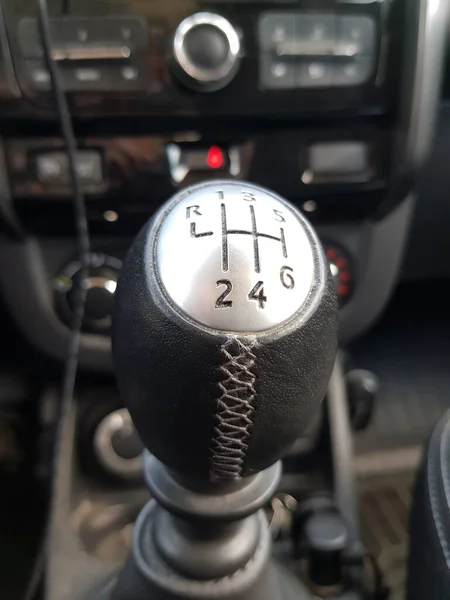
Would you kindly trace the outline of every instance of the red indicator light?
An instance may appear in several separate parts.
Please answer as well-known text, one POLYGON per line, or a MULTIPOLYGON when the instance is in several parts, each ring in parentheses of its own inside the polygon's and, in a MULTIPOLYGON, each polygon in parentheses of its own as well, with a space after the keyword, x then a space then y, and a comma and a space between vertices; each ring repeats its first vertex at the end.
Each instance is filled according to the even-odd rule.
POLYGON ((340 269, 343 269, 347 267, 347 260, 344 258, 338 258, 335 262, 336 266, 340 269))
POLYGON ((212 169, 216 169, 221 168, 224 164, 224 159, 223 154, 220 148, 216 146, 211 146, 208 150, 206 160, 206 164, 212 169))
POLYGON ((348 286, 344 284, 340 284, 337 289, 337 292, 338 296, 343 296, 348 294, 349 292, 349 288, 348 286))
POLYGON ((327 255, 328 259, 332 260, 333 259, 337 256, 337 252, 336 249, 332 248, 329 248, 326 253, 327 253, 327 255))

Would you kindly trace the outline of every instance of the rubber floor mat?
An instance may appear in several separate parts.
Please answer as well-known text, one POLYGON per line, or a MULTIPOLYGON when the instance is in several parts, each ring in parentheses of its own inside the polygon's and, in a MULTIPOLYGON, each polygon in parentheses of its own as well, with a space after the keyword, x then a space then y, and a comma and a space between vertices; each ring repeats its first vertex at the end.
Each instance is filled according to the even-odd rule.
POLYGON ((355 453, 363 453, 422 444, 445 411, 450 407, 450 315, 448 308, 450 301, 450 285, 445 282, 427 282, 426 286, 414 284, 405 285, 399 290, 386 313, 374 329, 350 346, 349 350, 352 360, 357 367, 371 370, 380 379, 380 389, 372 422, 367 430, 355 435, 355 453))
POLYGON ((413 473, 408 473, 386 478, 382 477, 360 484, 359 493, 359 501, 361 532, 363 541, 368 551, 375 557, 382 572, 386 583, 391 592, 390 600, 404 600, 409 540, 408 530, 409 513, 413 480, 413 473))

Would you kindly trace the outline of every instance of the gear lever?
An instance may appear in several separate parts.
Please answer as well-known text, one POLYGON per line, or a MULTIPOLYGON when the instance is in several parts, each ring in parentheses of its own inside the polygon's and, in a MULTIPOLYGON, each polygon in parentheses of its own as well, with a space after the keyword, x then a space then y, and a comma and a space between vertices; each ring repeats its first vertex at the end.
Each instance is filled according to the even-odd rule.
POLYGON ((269 538, 264 517, 259 510, 275 491, 280 471, 278 460, 302 432, 325 394, 336 351, 337 308, 333 283, 319 240, 301 214, 278 195, 251 184, 233 181, 214 181, 187 188, 174 196, 140 232, 123 267, 117 289, 113 333, 113 353, 119 388, 146 449, 145 475, 154 499, 144 508, 136 524, 130 556, 113 592, 113 600, 164 599, 278 600, 290 594, 269 561, 269 538))

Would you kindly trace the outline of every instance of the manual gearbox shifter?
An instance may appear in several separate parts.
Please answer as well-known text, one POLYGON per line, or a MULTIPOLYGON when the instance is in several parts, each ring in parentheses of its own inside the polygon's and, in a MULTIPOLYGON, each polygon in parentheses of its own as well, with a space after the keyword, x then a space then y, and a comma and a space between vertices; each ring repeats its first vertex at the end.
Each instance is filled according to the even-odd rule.
POLYGON ((120 390, 144 444, 153 455, 146 458, 146 478, 158 505, 150 502, 138 519, 129 560, 117 583, 113 598, 217 598, 282 598, 274 569, 267 569, 269 541, 266 524, 257 510, 269 499, 276 486, 279 469, 275 464, 308 424, 325 393, 336 350, 337 307, 331 275, 318 238, 300 213, 276 194, 250 184, 233 181, 214 181, 184 189, 173 197, 140 232, 123 267, 116 295, 113 342, 114 360, 120 390))

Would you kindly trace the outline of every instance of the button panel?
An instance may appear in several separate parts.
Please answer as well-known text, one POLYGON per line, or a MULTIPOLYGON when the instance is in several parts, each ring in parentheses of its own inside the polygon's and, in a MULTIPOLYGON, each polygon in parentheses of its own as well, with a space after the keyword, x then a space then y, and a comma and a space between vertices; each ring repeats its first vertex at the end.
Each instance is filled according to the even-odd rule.
MULTIPOLYGON (((35 159, 37 180, 44 185, 53 186, 59 186, 66 185, 70 182, 68 157, 66 153, 61 151, 39 153, 35 159)), ((84 185, 97 185, 103 183, 103 172, 102 157, 99 151, 93 150, 78 150, 76 156, 75 165, 80 182, 84 185)))
POLYGON ((376 26, 375 20, 367 16, 337 15, 327 12, 313 13, 296 11, 298 12, 267 12, 261 16, 258 25, 258 34, 260 53, 260 86, 265 89, 288 89, 356 86, 367 82, 373 74, 377 47, 376 26))
MULTIPOLYGON (((149 87, 148 72, 145 58, 148 42, 148 32, 145 22, 135 17, 126 18, 88 19, 55 19, 50 22, 53 43, 52 54, 59 67, 59 71, 64 91, 74 92, 89 91, 106 92, 132 92, 147 91, 149 87)), ((36 19, 23 19, 18 26, 18 42, 25 77, 30 85, 39 91, 50 91, 50 76, 44 61, 36 19)))

